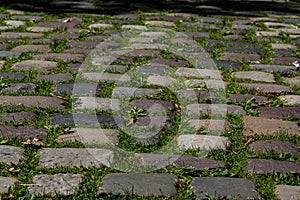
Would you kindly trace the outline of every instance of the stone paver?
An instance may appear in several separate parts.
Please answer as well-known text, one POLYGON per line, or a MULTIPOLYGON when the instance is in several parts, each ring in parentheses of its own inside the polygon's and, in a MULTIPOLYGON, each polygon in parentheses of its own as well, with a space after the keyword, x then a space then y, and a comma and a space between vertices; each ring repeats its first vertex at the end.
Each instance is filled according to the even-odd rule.
POLYGON ((244 125, 244 129, 243 133, 246 135, 250 135, 254 133, 260 135, 275 135, 279 133, 280 132, 286 132, 290 134, 300 135, 300 132, 298 124, 296 122, 286 121, 278 119, 271 119, 259 117, 245 116, 243 118, 244 125))
POLYGON ((227 150, 230 146, 230 140, 226 137, 219 136, 203 135, 186 134, 184 135, 180 135, 177 139, 178 146, 184 149, 199 149, 197 148, 204 150, 218 149, 227 150))
POLYGON ((63 83, 61 84, 57 84, 54 90, 55 93, 59 94, 63 94, 82 95, 97 95, 101 93, 101 86, 97 85, 99 84, 83 83, 67 84, 63 84, 63 83))
POLYGON ((43 75, 39 75, 35 77, 37 81, 38 80, 48 81, 59 82, 68 81, 73 79, 72 75, 71 74, 59 73, 57 74, 43 75))
POLYGON ((232 198, 237 199, 247 199, 260 198, 259 194, 256 190, 256 184, 253 182, 247 179, 238 178, 216 177, 193 177, 192 180, 191 185, 193 189, 195 195, 197 199, 201 199, 218 198, 224 198, 228 199, 232 198))
POLYGON ((251 89, 260 91, 264 93, 291 93, 293 92, 291 88, 287 86, 272 84, 254 83, 238 83, 243 87, 249 89, 251 89))
POLYGON ((289 78, 283 78, 284 82, 289 83, 287 84, 295 85, 299 87, 300 87, 300 76, 295 76, 297 77, 289 78))
POLYGON ((186 106, 187 114, 191 116, 197 116, 210 114, 215 115, 226 115, 226 113, 231 113, 239 115, 245 115, 246 113, 243 109, 242 107, 234 105, 220 104, 190 104, 186 106))
POLYGON ((39 162, 38 166, 47 168, 66 167, 100 167, 103 165, 110 166, 113 161, 113 151, 105 149, 91 148, 45 148, 39 151, 39 162))
POLYGON ((272 118, 284 118, 289 116, 292 117, 296 118, 300 118, 300 108, 298 107, 261 107, 257 110, 259 110, 260 114, 261 117, 272 118))
POLYGON ((29 193, 34 194, 37 196, 52 195, 56 195, 58 194, 62 196, 66 196, 70 195, 75 194, 75 191, 79 189, 79 185, 82 180, 84 176, 80 174, 56 174, 52 175, 42 174, 38 174, 40 175, 35 175, 33 178, 33 184, 29 185, 28 188, 29 193))
POLYGON ((268 98, 263 96, 259 96, 246 94, 229 94, 229 98, 231 101, 240 102, 245 102, 252 99, 256 102, 267 102, 268 100, 268 98))
POLYGON ((275 65, 259 64, 251 64, 250 66, 251 68, 265 71, 270 72, 278 72, 284 75, 285 74, 292 74, 296 72, 296 68, 292 66, 280 65, 275 65))
POLYGON ((259 140, 261 141, 256 141, 250 144, 249 147, 254 151, 260 153, 265 153, 272 150, 278 153, 288 153, 298 155, 300 152, 300 151, 295 143, 289 141, 279 140, 259 140))
POLYGON ((65 101, 58 98, 53 97, 39 96, 0 96, 0 104, 7 106, 12 106, 21 105, 27 107, 36 107, 49 108, 53 108, 64 109, 62 108, 66 107, 61 104, 65 102, 65 101))
POLYGON ((16 126, 0 125, 0 136, 4 138, 19 137, 23 139, 32 139, 34 138, 43 139, 45 138, 47 134, 47 130, 43 128, 30 126, 16 126))
POLYGON ((3 79, 13 79, 11 80, 16 79, 24 79, 26 75, 24 73, 16 72, 0 72, 0 78, 3 79))
POLYGON ((270 73, 255 71, 244 71, 242 72, 233 72, 232 75, 233 78, 242 79, 247 79, 255 81, 269 82, 274 83, 275 81, 274 75, 270 73))
POLYGON ((186 77, 193 77, 209 79, 222 79, 221 76, 221 72, 218 70, 206 69, 202 69, 184 68, 179 68, 175 73, 176 75, 186 77))
POLYGON ((120 110, 120 101, 117 99, 102 98, 90 97, 78 97, 78 100, 77 98, 74 107, 73 105, 74 109, 88 109, 99 110, 116 111, 120 110))
POLYGON ((172 111, 175 109, 174 105, 167 101, 157 100, 134 100, 131 102, 131 106, 134 107, 136 107, 144 110, 151 113, 161 112, 172 111))
POLYGON ((300 103, 300 95, 282 95, 284 96, 279 96, 279 98, 281 101, 290 105, 299 105, 300 103))
POLYGON ((58 143, 59 142, 78 141, 84 143, 91 144, 95 143, 100 144, 118 144, 118 137, 119 133, 117 130, 111 129, 90 128, 74 128, 70 131, 75 133, 60 135, 57 139, 58 143))
POLYGON ((275 191, 276 197, 280 200, 295 200, 300 199, 300 188, 299 186, 283 185, 276 185, 275 187, 275 191))
POLYGON ((225 131, 225 130, 229 131, 230 129, 230 124, 229 122, 225 120, 208 119, 205 119, 201 120, 189 120, 188 122, 189 126, 193 127, 197 129, 203 129, 213 131, 225 131))
POLYGON ((247 162, 246 168, 250 174, 251 173, 263 174, 275 172, 285 173, 294 172, 298 174, 300 173, 300 162, 292 162, 275 160, 259 159, 248 159, 247 162))
POLYGON ((177 193, 176 184, 178 178, 174 175, 170 174, 141 174, 137 173, 129 174, 117 173, 113 173, 107 175, 103 178, 99 188, 99 193, 101 194, 105 193, 106 194, 110 193, 116 195, 126 195, 135 194, 141 196, 173 196, 177 193))
POLYGON ((80 62, 84 61, 85 57, 84 55, 80 54, 63 53, 49 53, 47 54, 43 54, 35 55, 32 57, 36 60, 46 60, 50 59, 66 61, 76 61, 80 62))
POLYGON ((4 92, 11 93, 22 92, 26 92, 30 93, 35 92, 35 91, 37 87, 35 84, 31 83, 11 83, 13 84, 9 84, 4 88, 1 90, 4 92))
POLYGON ((201 158, 192 156, 182 156, 175 160, 173 164, 173 165, 177 167, 192 167, 198 169, 219 168, 223 168, 225 166, 224 162, 210 159, 205 158, 201 158))
POLYGON ((148 86, 149 85, 153 85, 165 87, 170 87, 174 86, 174 85, 176 81, 175 79, 167 76, 149 76, 147 79, 148 86))
POLYGON ((6 51, 0 51, 0 58, 5 58, 9 59, 13 58, 17 58, 22 55, 21 54, 20 52, 6 51))
MULTIPOLYGON (((2 163, 13 164, 18 164, 23 157, 24 150, 18 147, 11 146, 5 145, 0 145, 0 160, 2 163)), ((0 186, 0 190, 2 189, 0 186)), ((0 184, 2 183, 1 181, 0 184)))
POLYGON ((16 52, 23 52, 21 53, 28 52, 47 52, 51 51, 51 48, 47 45, 19 45, 21 46, 14 47, 14 48, 10 50, 16 52))
POLYGON ((38 116, 38 115, 32 112, 22 112, 5 113, 1 115, 0 116, 0 120, 3 121, 19 122, 24 121, 30 121, 36 117, 38 116))
POLYGON ((143 88, 125 87, 115 87, 112 94, 112 97, 122 97, 122 96, 126 97, 130 96, 137 97, 150 96, 158 94, 162 92, 162 90, 158 89, 149 89, 143 88))
POLYGON ((21 70, 35 70, 43 72, 51 70, 57 68, 58 66, 57 62, 49 61, 45 61, 31 60, 28 60, 24 61, 18 62, 12 65, 12 69, 21 70))
POLYGON ((0 176, 0 194, 8 193, 11 188, 12 190, 14 186, 18 181, 17 179, 9 177, 0 176))

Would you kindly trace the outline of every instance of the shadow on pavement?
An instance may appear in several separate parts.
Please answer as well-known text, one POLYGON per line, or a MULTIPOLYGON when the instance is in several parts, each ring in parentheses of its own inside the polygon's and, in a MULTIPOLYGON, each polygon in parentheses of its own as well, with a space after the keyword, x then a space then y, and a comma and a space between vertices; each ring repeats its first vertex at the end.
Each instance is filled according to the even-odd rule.
MULTIPOLYGON (((152 12, 162 11, 165 10, 177 12, 192 13, 206 15, 225 15, 227 14, 234 15, 236 11, 251 12, 253 13, 250 15, 255 15, 255 11, 267 11, 277 13, 290 13, 299 14, 300 10, 300 1, 298 0, 283 3, 275 2, 259 1, 251 0, 253 1, 221 0, 147 0, 119 0, 111 1, 103 0, 105 1, 93 0, 77 0, 33 0, 0 0, 0 5, 3 5, 13 9, 19 9, 29 11, 37 11, 51 13, 61 13, 70 12, 79 13, 83 12, 86 13, 109 14, 121 14, 135 11, 152 12)), ((257 16, 262 15, 257 12, 257 16)))

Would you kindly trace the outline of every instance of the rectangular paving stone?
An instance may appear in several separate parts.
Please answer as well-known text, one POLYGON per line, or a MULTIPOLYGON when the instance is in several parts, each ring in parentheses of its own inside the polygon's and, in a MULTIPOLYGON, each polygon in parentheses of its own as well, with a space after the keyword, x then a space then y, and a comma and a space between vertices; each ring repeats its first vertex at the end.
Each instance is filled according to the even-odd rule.
POLYGON ((268 100, 268 98, 263 96, 252 95, 248 94, 229 94, 229 98, 231 101, 238 102, 245 102, 252 99, 256 102, 267 102, 268 100))
POLYGON ((82 76, 87 79, 90 80, 94 81, 109 82, 128 82, 132 79, 126 74, 122 75, 123 74, 104 73, 98 73, 95 72, 91 73, 83 73, 82 76))
POLYGON ((150 113, 165 112, 170 111, 174 111, 175 108, 173 104, 167 101, 159 100, 134 100, 130 102, 131 107, 135 107, 139 109, 142 109, 150 113))
POLYGON ((300 199, 300 186, 284 185, 276 185, 275 188, 275 193, 276 197, 280 200, 285 200, 300 199))
POLYGON ((18 46, 17 46, 11 49, 11 51, 16 52, 22 52, 20 53, 29 52, 40 52, 38 53, 46 52, 50 52, 51 50, 50 46, 46 45, 20 45, 18 46))
POLYGON ((37 80, 49 81, 58 82, 69 81, 73 79, 72 75, 70 74, 63 73, 59 73, 57 74, 43 75, 39 75, 34 78, 37 80))
POLYGON ((8 93, 12 93, 23 92, 32 93, 36 91, 37 86, 35 84, 31 83, 10 83, 12 84, 8 84, 4 89, 3 87, 2 92, 8 93))
POLYGON ((252 89, 260 91, 264 93, 293 93, 293 91, 290 87, 281 85, 273 84, 254 83, 253 83, 237 83, 240 85, 245 88, 250 89, 252 89))
POLYGON ((187 134, 183 134, 185 135, 180 135, 176 140, 179 147, 184 149, 187 150, 198 150, 196 149, 205 150, 209 150, 216 149, 227 150, 230 146, 231 142, 230 142, 229 138, 221 136, 203 135, 187 134))
POLYGON ((168 76, 149 76, 147 79, 147 84, 149 85, 153 85, 165 87, 170 87, 174 86, 176 80, 168 76))
POLYGON ((50 61, 32 60, 25 60, 13 64, 11 68, 13 69, 20 70, 36 70, 42 72, 49 71, 54 69, 58 67, 58 63, 56 62, 50 61))
POLYGON ((112 111, 116 111, 120 110, 120 103, 119 99, 102 98, 90 97, 78 97, 75 101, 74 109, 86 109, 101 110, 112 111))
POLYGON ((42 148, 39 153, 39 160, 38 167, 52 168, 61 167, 87 167, 85 168, 92 167, 100 167, 103 165, 109 167, 113 161, 113 155, 114 157, 113 151, 105 149, 91 148, 42 148))
POLYGON ((41 96, 0 96, 0 104, 4 105, 5 106, 16 106, 21 105, 27 107, 35 107, 50 108, 54 108, 63 109, 66 107, 62 105, 62 103, 66 102, 58 98, 53 97, 41 96))
POLYGON ((26 16, 22 15, 21 16, 19 15, 15 15, 11 17, 12 19, 17 20, 22 20, 35 21, 39 21, 43 20, 43 17, 39 16, 28 16, 24 15, 26 16))
POLYGON ((184 60, 167 59, 161 58, 153 58, 153 59, 149 61, 149 63, 154 64, 161 64, 165 65, 178 66, 182 66, 180 67, 187 65, 188 63, 188 61, 184 60))
POLYGON ((47 134, 47 130, 43 128, 31 126, 14 126, 4 125, 0 125, 0 136, 4 138, 9 138, 18 137, 22 139, 32 139, 34 138, 43 139, 45 138, 47 134))
POLYGON ((208 199, 212 198, 241 199, 260 199, 260 196, 256 189, 256 184, 248 179, 239 178, 217 177, 193 177, 192 179, 191 186, 197 199, 208 199))
MULTIPOLYGON (((1 163, 5 163, 10 165, 11 164, 18 164, 23 157, 24 150, 22 148, 6 145, 0 145, 0 159, 1 163)), ((2 182, 0 181, 0 192, 2 188, 1 187, 2 182)), ((2 193, 1 191, 0 193, 2 193)), ((1 177, 0 179, 1 180, 1 177)))
POLYGON ((202 115, 208 115, 206 114, 217 115, 226 115, 226 113, 230 113, 238 115, 246 115, 246 113, 241 106, 232 105, 222 104, 190 104, 186 106, 186 111, 189 116, 196 116, 198 117, 202 115))
POLYGON ((194 127, 196 129, 203 129, 211 131, 227 131, 231 130, 230 125, 230 123, 228 121, 224 120, 208 119, 204 119, 200 120, 193 119, 188 121, 188 125, 191 127, 194 127))
POLYGON ((20 80, 24 79, 26 75, 24 73, 18 72, 0 72, 0 78, 3 79, 19 80, 20 80))
POLYGON ((174 161, 173 165, 177 167, 184 167, 188 168, 192 167, 196 169, 207 169, 218 168, 222 168, 225 166, 224 162, 211 159, 198 157, 192 156, 181 156, 175 161, 174 161))
POLYGON ((17 179, 10 177, 8 177, 0 176, 0 194, 4 194, 9 192, 10 189, 14 189, 13 188, 18 181, 17 179))
POLYGON ((295 172, 296 174, 300 174, 300 162, 292 162, 276 160, 258 159, 248 159, 247 161, 246 168, 249 173, 265 174, 270 173, 276 172, 283 173, 295 172))
POLYGON ((287 117, 289 116, 295 118, 300 118, 300 107, 260 107, 259 109, 258 107, 259 114, 260 112, 260 117, 270 118, 274 118, 278 119, 287 117))
POLYGON ((0 44, 0 49, 1 51, 5 51, 8 50, 9 44, 0 44))
POLYGON ((43 36, 43 34, 39 33, 22 32, 3 32, 0 34, 0 38, 39 38, 43 36))
POLYGON ((29 193, 38 196, 52 195, 52 196, 56 195, 65 196, 72 195, 76 194, 76 190, 78 190, 80 185, 80 183, 84 177, 83 175, 79 174, 70 174, 66 173, 66 174, 59 173, 59 174, 50 175, 44 174, 39 174, 34 176, 33 179, 33 184, 29 184, 28 189, 29 193))
POLYGON ((13 58, 17 58, 22 54, 20 52, 6 51, 0 51, 0 58, 5 58, 9 59, 13 58))
POLYGON ((255 63, 259 63, 261 60, 261 56, 257 54, 251 54, 239 53, 225 52, 221 54, 221 59, 225 60, 240 61, 247 61, 255 63))
POLYGON ((209 79, 222 79, 222 76, 220 71, 219 70, 209 69, 205 69, 187 68, 178 68, 175 73, 178 76, 189 77, 193 77, 209 79))
POLYGON ((70 95, 68 94, 75 95, 94 95, 98 95, 101 93, 102 89, 100 85, 91 83, 82 83, 68 84, 60 83, 62 84, 57 84, 54 90, 55 93, 60 94, 65 94, 70 95))
POLYGON ((241 71, 237 72, 234 72, 230 75, 234 78, 241 79, 246 79, 256 81, 268 82, 273 83, 275 82, 275 78, 273 74, 264 72, 256 71, 241 71))
POLYGON ((283 140, 259 140, 254 142, 249 145, 250 149, 257 153, 266 153, 270 151, 274 151, 277 153, 282 153, 280 154, 289 153, 295 155, 299 155, 300 153, 300 151, 296 144, 292 142, 283 140))
POLYGON ((47 54, 43 54, 35 55, 32 57, 36 60, 45 60, 52 59, 66 61, 64 62, 70 61, 74 61, 83 62, 85 58, 85 56, 81 54, 62 53, 51 53, 47 54))
POLYGON ((296 73, 296 68, 292 66, 279 65, 275 65, 259 64, 250 64, 250 66, 251 68, 265 71, 270 72, 278 72, 283 75, 289 74, 293 74, 296 73))
POLYGON ((278 99, 279 99, 283 102, 290 105, 300 105, 300 95, 281 95, 283 96, 279 96, 278 99))
POLYGON ((299 87, 300 87, 300 76, 295 76, 297 77, 289 78, 283 78, 284 82, 289 83, 287 84, 295 85, 299 87))
POLYGON ((81 142, 85 144, 118 144, 118 139, 119 131, 112 129, 91 128, 73 128, 70 130, 72 134, 67 134, 61 135, 58 137, 56 141, 59 142, 77 141, 81 142))
POLYGON ((165 196, 169 197, 177 194, 176 183, 178 178, 174 175, 170 174, 151 174, 131 173, 125 174, 127 173, 113 173, 105 176, 102 180, 99 188, 98 193, 103 194, 108 194, 110 193, 114 195, 122 195, 122 196, 134 194, 140 196, 153 196, 157 197, 161 196, 165 196))
POLYGON ((272 63, 279 64, 286 64, 293 65, 291 64, 297 61, 299 62, 299 58, 295 57, 277 57, 275 58, 270 58, 270 62, 272 63))
POLYGON ((114 126, 118 125, 119 126, 123 126, 125 123, 123 118, 116 116, 104 116, 89 114, 56 114, 51 117, 51 121, 53 124, 66 125, 88 126, 94 126, 101 125, 114 126))
POLYGON ((26 121, 30 121, 36 117, 38 116, 38 115, 32 112, 26 112, 23 111, 19 112, 5 113, 0 115, 0 119, 1 121, 10 122, 17 122, 26 121))
POLYGON ((245 116, 243 117, 244 129, 243 133, 248 136, 254 133, 258 135, 275 135, 281 132, 285 132, 289 134, 291 134, 300 135, 300 130, 298 125, 297 122, 287 121, 282 120, 278 119, 271 119, 259 117, 245 116))

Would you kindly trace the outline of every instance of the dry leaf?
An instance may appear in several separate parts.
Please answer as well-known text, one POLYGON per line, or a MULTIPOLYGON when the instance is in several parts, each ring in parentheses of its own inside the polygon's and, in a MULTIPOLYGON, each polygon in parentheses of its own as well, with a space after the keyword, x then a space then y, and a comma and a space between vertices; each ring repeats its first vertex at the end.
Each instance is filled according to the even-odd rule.
POLYGON ((42 142, 38 140, 40 139, 37 138, 33 138, 35 139, 30 140, 32 139, 28 139, 27 141, 21 143, 24 144, 28 145, 43 146, 47 146, 42 142))
POLYGON ((6 169, 10 172, 14 173, 18 173, 22 170, 19 169, 16 169, 13 167, 8 169, 6 169))
POLYGON ((50 94, 50 96, 58 98, 63 100, 68 101, 70 99, 60 96, 56 95, 52 93, 48 93, 50 94))

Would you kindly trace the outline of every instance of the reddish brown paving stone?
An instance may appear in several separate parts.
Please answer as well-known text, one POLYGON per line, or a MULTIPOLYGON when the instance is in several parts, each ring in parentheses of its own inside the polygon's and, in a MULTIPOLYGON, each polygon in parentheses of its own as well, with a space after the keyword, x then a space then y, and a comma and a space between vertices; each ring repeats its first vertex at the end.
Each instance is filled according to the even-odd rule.
POLYGON ((72 33, 54 33, 56 34, 51 34, 50 37, 52 39, 56 39, 60 40, 67 39, 76 39, 80 37, 80 34, 72 33))
POLYGON ((261 117, 272 118, 284 118, 289 116, 291 117, 298 118, 299 120, 300 116, 300 107, 261 107, 259 108, 258 108, 261 117))
POLYGON ((20 121, 30 121, 36 117, 37 117, 37 114, 36 114, 32 112, 22 112, 24 111, 20 112, 6 113, 5 113, 1 115, 0 116, 0 120, 3 121, 22 122, 20 121))
POLYGON ((45 138, 47 134, 47 130, 43 128, 30 126, 13 126, 1 125, 0 128, 0 136, 4 138, 19 137, 23 139, 32 139, 34 138, 43 139, 45 138))
POLYGON ((276 197, 280 200, 295 200, 300 199, 300 186, 284 185, 276 185, 275 187, 275 191, 276 197))
POLYGON ((283 140, 260 140, 252 143, 249 146, 252 150, 258 153, 266 153, 269 151, 273 150, 278 153, 288 153, 296 155, 298 155, 300 152, 296 144, 292 142, 283 140))
POLYGON ((47 45, 22 45, 15 47, 10 51, 21 52, 47 52, 51 51, 51 48, 47 45))
POLYGON ((298 174, 300 174, 300 162, 292 162, 275 160, 259 159, 248 159, 247 162, 246 168, 249 173, 252 173, 263 174, 275 172, 284 173, 294 172, 298 174))
POLYGON ((84 55, 80 54, 61 53, 51 53, 47 54, 43 54, 35 55, 32 57, 37 60, 42 60, 53 59, 65 61, 71 61, 71 60, 80 62, 84 61, 85 57, 84 55))
POLYGON ((57 62, 49 61, 31 60, 26 60, 24 61, 18 62, 13 64, 11 68, 13 69, 22 70, 35 70, 40 71, 42 72, 51 70, 57 68, 58 66, 57 62))
POLYGON ((264 72, 256 71, 241 71, 237 72, 234 72, 230 75, 234 78, 241 79, 246 79, 256 81, 270 82, 273 83, 275 82, 275 78, 273 74, 264 72))
POLYGON ((288 64, 292 65, 293 62, 298 61, 299 63, 300 59, 296 57, 279 57, 277 58, 272 58, 269 60, 273 63, 280 64, 288 64))
POLYGON ((284 82, 289 83, 287 84, 295 85, 299 87, 300 87, 300 76, 295 76, 297 77, 289 78, 283 78, 284 82))
POLYGON ((243 87, 248 89, 252 89, 264 92, 265 93, 293 93, 293 91, 290 87, 281 85, 272 84, 254 83, 238 83, 243 87))
POLYGON ((300 135, 300 129, 297 123, 297 122, 286 121, 279 119, 271 119, 259 117, 245 116, 243 118, 244 128, 244 132, 243 130, 244 135, 250 135, 254 133, 258 135, 275 135, 279 133, 280 132, 285 132, 289 134, 291 134, 300 135))
POLYGON ((3 32, 0 34, 0 38, 14 38, 12 39, 17 38, 39 38, 43 36, 43 34, 39 33, 22 32, 21 32, 3 32))
POLYGON ((244 102, 249 100, 253 98, 254 101, 259 103, 262 102, 267 102, 268 100, 268 98, 263 96, 259 96, 246 94, 229 94, 229 97, 231 101, 240 102, 244 102))
POLYGON ((139 57, 144 56, 159 56, 160 54, 160 52, 156 50, 135 50, 131 51, 125 54, 125 55, 130 56, 141 56, 139 57))
POLYGON ((91 51, 91 49, 81 48, 73 48, 71 49, 67 49, 62 52, 65 53, 70 53, 75 54, 73 53, 78 54, 88 55, 91 51))
POLYGON ((228 121, 224 120, 209 119, 205 119, 199 120, 193 119, 188 121, 189 126, 193 127, 197 129, 203 129, 211 131, 231 131, 230 124, 228 121))
POLYGON ((152 117, 146 116, 148 117, 138 117, 136 122, 135 125, 138 126, 151 126, 157 129, 159 129, 165 126, 169 126, 170 124, 170 119, 169 117, 161 116, 150 116, 152 117))
POLYGON ((248 61, 252 62, 257 63, 261 61, 261 56, 257 54, 252 54, 236 53, 226 52, 221 54, 221 58, 224 60, 241 61, 248 61))
POLYGON ((159 58, 155 58, 149 61, 150 63, 161 64, 167 65, 180 66, 182 67, 188 64, 188 61, 182 60, 169 59, 159 58))
POLYGON ((72 42, 67 42, 67 44, 66 45, 71 47, 80 48, 89 48, 87 49, 95 48, 98 44, 99 46, 99 42, 89 41, 70 41, 72 42))
POLYGON ((58 98, 53 97, 41 96, 0 96, 0 104, 2 104, 6 106, 12 106, 21 105, 27 107, 33 107, 52 108, 56 108, 61 109, 65 108, 62 104, 62 103, 66 102, 58 98))
POLYGON ((131 102, 131 106, 146 110, 148 112, 165 112, 169 110, 171 111, 175 109, 174 105, 171 103, 166 101, 158 100, 135 100, 131 102))

